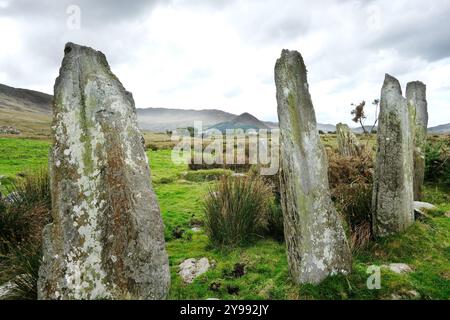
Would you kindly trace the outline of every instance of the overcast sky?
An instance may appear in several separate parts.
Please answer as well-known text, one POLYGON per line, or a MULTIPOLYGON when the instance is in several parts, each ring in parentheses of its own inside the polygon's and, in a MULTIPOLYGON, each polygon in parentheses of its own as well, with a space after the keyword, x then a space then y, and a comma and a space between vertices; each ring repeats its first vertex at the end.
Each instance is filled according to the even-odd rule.
MULTIPOLYGON (((231 0, 114 1, 70 0, 0 0, 0 83, 52 93, 55 79, 62 59, 64 44, 69 41, 90 46, 105 53, 113 71, 134 96, 137 107, 161 107, 203 109, 215 108, 234 113, 249 112, 264 120, 277 120, 273 71, 275 62, 283 48, 298 50, 303 56, 307 66, 311 94, 319 122, 334 124, 341 121, 352 125, 350 113, 352 102, 371 101, 379 96, 385 72, 399 78, 404 91, 407 81, 420 80, 426 82, 431 126, 450 122, 450 0, 425 1, 421 0, 325 1, 231 0), (73 12, 69 5, 77 5, 81 11, 80 29, 73 28, 73 12)), ((369 102, 367 125, 372 121, 373 108, 369 102)))

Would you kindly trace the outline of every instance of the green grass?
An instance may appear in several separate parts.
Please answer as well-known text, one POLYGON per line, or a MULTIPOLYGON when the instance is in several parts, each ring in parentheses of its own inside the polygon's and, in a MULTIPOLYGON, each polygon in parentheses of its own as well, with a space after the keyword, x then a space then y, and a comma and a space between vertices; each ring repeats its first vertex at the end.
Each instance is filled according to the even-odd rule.
POLYGON ((5 186, 9 186, 13 180, 17 179, 16 174, 19 173, 29 173, 38 170, 47 164, 50 144, 49 142, 40 140, 13 138, 0 138, 0 177, 3 176, 0 180, 0 192, 5 186))
MULTIPOLYGON (((425 200, 433 203, 439 206, 439 212, 411 226, 405 233, 372 243, 369 247, 354 254, 353 272, 347 276, 341 275, 331 277, 319 285, 308 285, 296 286, 289 279, 288 269, 284 244, 268 239, 262 239, 246 247, 218 250, 211 246, 204 232, 193 233, 188 230, 193 226, 200 223, 203 218, 202 207, 202 200, 208 189, 214 182, 192 182, 182 179, 182 173, 188 170, 186 165, 172 164, 170 150, 148 151, 152 171, 153 185, 158 197, 164 222, 172 279, 170 299, 204 299, 208 298, 233 299, 389 299, 392 294, 407 296, 407 292, 413 290, 418 292, 423 299, 450 299, 450 219, 443 214, 450 209, 449 189, 434 185, 427 185, 424 190, 425 200), (189 284, 184 284, 178 274, 178 266, 184 259, 207 257, 215 266, 189 284), (414 271, 408 274, 397 275, 383 268, 381 273, 381 290, 369 290, 365 284, 369 275, 365 272, 370 265, 380 265, 401 262, 409 264, 414 271), (245 264, 245 275, 235 278, 231 274, 236 263, 245 264), (178 228, 186 231, 181 238, 177 239, 172 234, 178 228)), ((19 172, 37 169, 47 163, 48 142, 33 140, 9 139, 0 139, 0 175, 7 175, 13 177, 19 172)))

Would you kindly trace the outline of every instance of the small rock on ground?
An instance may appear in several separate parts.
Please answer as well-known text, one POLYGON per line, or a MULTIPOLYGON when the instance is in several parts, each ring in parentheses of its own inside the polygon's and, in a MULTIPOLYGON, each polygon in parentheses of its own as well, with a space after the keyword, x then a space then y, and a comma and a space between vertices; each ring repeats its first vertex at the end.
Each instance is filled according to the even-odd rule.
POLYGON ((187 283, 191 283, 193 282, 195 278, 204 273, 211 267, 207 258, 204 257, 198 260, 193 258, 191 258, 183 261, 179 266, 180 269, 179 274, 183 280, 183 281, 187 283))
POLYGON ((392 299, 390 300, 409 300, 420 299, 421 297, 419 293, 417 291, 413 290, 408 290, 410 291, 395 293, 393 293, 390 298, 392 299))
POLYGON ((409 265, 402 263, 392 263, 388 265, 386 265, 384 266, 393 272, 399 274, 404 273, 408 273, 413 271, 411 267, 409 265))
POLYGON ((438 208, 432 204, 424 202, 414 201, 414 211, 420 214, 425 215, 427 211, 431 211, 439 209, 438 208))

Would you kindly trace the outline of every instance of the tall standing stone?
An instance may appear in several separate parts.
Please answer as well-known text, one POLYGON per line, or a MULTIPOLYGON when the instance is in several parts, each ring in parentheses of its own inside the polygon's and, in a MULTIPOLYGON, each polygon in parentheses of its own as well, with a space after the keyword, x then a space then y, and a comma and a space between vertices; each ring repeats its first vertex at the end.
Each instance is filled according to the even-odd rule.
POLYGON ((427 137, 428 116, 426 94, 426 85, 419 81, 407 83, 406 94, 407 101, 411 108, 414 108, 415 112, 415 138, 414 161, 414 200, 421 200, 422 186, 424 181, 425 167, 425 149, 427 137))
POLYGON ((141 140, 141 135, 138 129, 134 103, 131 93, 127 92, 117 78, 111 71, 104 55, 90 48, 68 43, 65 48, 65 56, 54 88, 53 117, 53 143, 50 160, 53 223, 45 227, 43 238, 43 261, 39 271, 38 298, 43 299, 162 299, 167 296, 170 276, 159 205, 151 184, 148 162, 141 140))
POLYGON ((346 157, 357 156, 361 153, 361 147, 358 140, 354 134, 346 124, 340 123, 336 125, 336 129, 338 149, 339 154, 346 157))
POLYGON ((290 273, 295 283, 318 283, 328 276, 337 273, 348 273, 351 269, 351 255, 342 224, 331 200, 327 172, 328 165, 325 150, 321 143, 317 128, 315 113, 309 92, 305 65, 302 56, 296 51, 283 50, 275 66, 275 80, 277 92, 278 114, 280 128, 281 154, 280 189, 288 260, 290 273))
POLYGON ((374 234, 381 237, 400 232, 404 230, 414 222, 413 206, 413 154, 414 132, 414 109, 408 105, 406 100, 403 96, 398 80, 387 74, 382 88, 381 96, 378 133, 377 138, 377 149, 374 178, 373 197, 372 202, 373 226, 374 234))

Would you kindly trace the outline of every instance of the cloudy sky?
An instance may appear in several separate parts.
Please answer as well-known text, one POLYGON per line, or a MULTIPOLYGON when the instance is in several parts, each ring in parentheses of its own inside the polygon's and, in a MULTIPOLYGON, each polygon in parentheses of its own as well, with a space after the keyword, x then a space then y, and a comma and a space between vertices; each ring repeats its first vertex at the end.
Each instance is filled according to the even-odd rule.
MULTIPOLYGON (((307 65, 311 93, 319 122, 335 124, 340 121, 353 125, 350 114, 351 102, 371 101, 379 96, 385 73, 389 73, 400 80, 404 89, 408 81, 421 80, 427 84, 430 119, 430 126, 450 122, 450 1, 446 0, 374 0, 370 1, 342 0, 307 1, 295 0, 174 0, 134 1, 80 0, 0 0, 0 83, 51 93, 63 54, 64 44, 69 41, 93 47, 105 53, 113 71, 129 91, 133 92, 137 107, 162 107, 199 109, 216 108, 235 113, 249 112, 264 120, 277 120, 273 70, 275 62, 283 48, 298 50, 303 56, 307 65), (80 11, 79 26, 77 7, 80 11)), ((367 125, 371 122, 373 110, 369 102, 367 125)))

